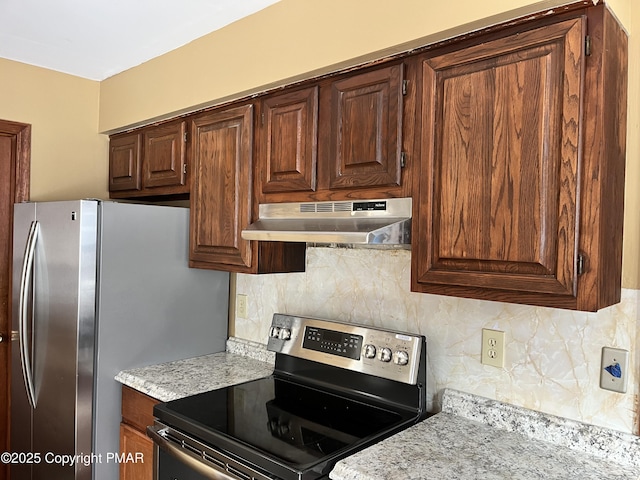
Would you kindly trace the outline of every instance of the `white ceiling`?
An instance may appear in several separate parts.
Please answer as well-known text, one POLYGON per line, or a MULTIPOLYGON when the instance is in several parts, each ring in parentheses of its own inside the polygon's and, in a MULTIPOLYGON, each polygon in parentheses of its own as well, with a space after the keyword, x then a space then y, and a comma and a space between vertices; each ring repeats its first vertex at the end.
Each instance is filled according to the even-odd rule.
POLYGON ((102 80, 186 44, 195 39, 277 2, 278 0, 33 0, 0 0, 0 57, 46 68, 94 80, 102 80))

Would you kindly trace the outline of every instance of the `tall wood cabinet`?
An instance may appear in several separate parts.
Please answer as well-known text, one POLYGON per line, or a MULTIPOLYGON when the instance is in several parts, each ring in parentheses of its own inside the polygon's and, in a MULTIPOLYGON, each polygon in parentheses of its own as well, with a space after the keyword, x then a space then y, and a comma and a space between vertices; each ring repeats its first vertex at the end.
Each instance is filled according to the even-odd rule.
POLYGON ((263 273, 304 271, 305 244, 287 244, 276 242, 253 242, 242 239, 241 232, 256 216, 257 205, 252 202, 252 192, 253 104, 246 104, 216 110, 194 117, 191 121, 191 155, 194 174, 190 198, 191 211, 190 222, 190 265, 194 267, 207 268, 244 273, 263 273))
POLYGON ((416 207, 413 223, 412 289, 416 291, 588 310, 595 310, 619 301, 624 178, 626 114, 626 37, 608 11, 600 6, 551 24, 548 20, 539 26, 437 55, 426 55, 419 60, 422 74, 420 169, 414 189, 416 207))
POLYGON ((249 104, 211 112, 191 119, 192 140, 191 149, 194 178, 191 194, 190 243, 190 262, 195 266, 204 262, 210 265, 217 264, 241 269, 250 267, 252 262, 252 251, 250 242, 241 239, 241 230, 249 223, 251 216, 251 179, 253 132, 253 106, 249 104))

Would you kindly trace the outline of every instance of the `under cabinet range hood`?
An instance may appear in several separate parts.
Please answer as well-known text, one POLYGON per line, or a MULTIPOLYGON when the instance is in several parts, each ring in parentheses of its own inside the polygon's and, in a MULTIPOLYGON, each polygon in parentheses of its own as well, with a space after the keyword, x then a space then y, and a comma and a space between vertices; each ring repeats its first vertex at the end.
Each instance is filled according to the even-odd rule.
POLYGON ((412 198, 391 198, 376 200, 362 200, 259 204, 259 219, 242 231, 242 238, 248 240, 316 243, 323 244, 343 244, 357 246, 396 246, 400 248, 409 248, 412 210, 412 198))

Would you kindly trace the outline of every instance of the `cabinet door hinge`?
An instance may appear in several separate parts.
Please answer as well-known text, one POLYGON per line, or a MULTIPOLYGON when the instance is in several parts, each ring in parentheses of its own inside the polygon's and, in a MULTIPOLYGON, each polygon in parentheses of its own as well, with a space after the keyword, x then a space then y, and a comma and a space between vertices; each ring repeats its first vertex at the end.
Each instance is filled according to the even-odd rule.
POLYGON ((402 85, 402 95, 406 95, 407 94, 408 86, 408 80, 403 80, 402 85))
POLYGON ((407 155, 406 152, 401 152, 400 157, 400 164, 401 168, 405 168, 407 159, 407 155))
POLYGON ((183 174, 185 174, 186 176, 187 170, 187 164, 185 164, 187 163, 183 164, 183 174))
POLYGON ((585 54, 586 56, 590 56, 591 54, 591 39, 589 35, 586 35, 585 38, 585 54))
POLYGON ((584 273, 585 267, 585 256, 582 254, 578 254, 576 268, 577 266, 577 275, 581 275, 584 273))
POLYGON ((185 143, 188 141, 188 134, 189 133, 185 132, 184 133, 183 139, 185 143))
POLYGON ((265 116, 263 112, 261 115, 261 125, 264 126, 265 118, 265 116))

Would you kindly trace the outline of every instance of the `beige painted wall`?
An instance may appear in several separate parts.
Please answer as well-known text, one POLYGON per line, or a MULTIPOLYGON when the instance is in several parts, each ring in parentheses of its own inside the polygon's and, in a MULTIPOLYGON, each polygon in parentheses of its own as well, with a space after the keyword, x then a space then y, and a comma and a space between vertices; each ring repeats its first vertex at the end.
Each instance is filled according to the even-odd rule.
POLYGON ((100 95, 100 83, 4 59, 0 59, 0 119, 32 124, 31 155, 31 199, 36 200, 59 200, 92 197, 107 198, 107 170, 108 137, 98 134, 98 114, 100 95))
MULTIPOLYGON (((306 0, 282 0, 268 8, 199 39, 183 47, 103 81, 101 87, 100 130, 108 132, 201 105, 213 104, 222 99, 257 90, 266 85, 285 83, 285 79, 308 76, 308 72, 322 71, 333 65, 354 63, 353 59, 391 50, 404 44, 419 45, 430 43, 432 37, 441 38, 441 32, 456 30, 467 33, 471 28, 461 28, 465 23, 478 27, 488 24, 483 19, 498 17, 497 21, 522 15, 527 11, 540 11, 545 6, 566 3, 572 0, 553 0, 538 2, 527 0, 459 0, 455 2, 426 2, 422 0, 398 0, 392 3, 386 0, 326 0, 322 2, 310 2, 306 0)), ((628 17, 630 0, 615 0, 622 17, 628 17)))

